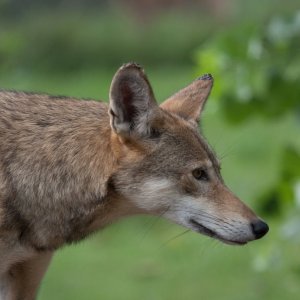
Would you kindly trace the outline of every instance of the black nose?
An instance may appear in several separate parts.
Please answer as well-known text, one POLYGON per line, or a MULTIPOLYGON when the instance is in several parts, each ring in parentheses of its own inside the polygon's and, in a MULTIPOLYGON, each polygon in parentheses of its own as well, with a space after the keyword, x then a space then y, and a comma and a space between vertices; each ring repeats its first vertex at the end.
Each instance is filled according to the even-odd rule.
POLYGON ((257 220, 251 223, 252 230, 254 234, 256 239, 259 239, 263 237, 269 230, 269 228, 267 224, 261 220, 257 220))

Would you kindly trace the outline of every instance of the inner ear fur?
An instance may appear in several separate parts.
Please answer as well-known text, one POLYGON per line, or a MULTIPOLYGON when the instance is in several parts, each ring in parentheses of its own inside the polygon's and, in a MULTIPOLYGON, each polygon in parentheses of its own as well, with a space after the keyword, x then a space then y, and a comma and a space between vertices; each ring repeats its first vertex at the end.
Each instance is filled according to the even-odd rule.
POLYGON ((170 112, 174 113, 187 120, 199 123, 200 116, 211 91, 213 84, 213 77, 209 74, 205 74, 194 81, 189 85, 172 96, 165 101, 160 105, 161 108, 170 112))

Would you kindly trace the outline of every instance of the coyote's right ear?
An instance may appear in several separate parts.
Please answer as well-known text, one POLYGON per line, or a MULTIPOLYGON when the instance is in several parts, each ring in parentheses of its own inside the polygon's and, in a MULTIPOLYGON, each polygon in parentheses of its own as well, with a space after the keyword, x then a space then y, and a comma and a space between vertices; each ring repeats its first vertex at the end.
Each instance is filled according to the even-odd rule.
POLYGON ((151 130, 149 122, 151 113, 155 107, 158 107, 155 100, 151 87, 145 74, 140 66, 134 63, 129 63, 124 65, 118 70, 113 79, 110 90, 110 109, 109 109, 111 128, 118 134, 123 136, 136 135, 145 135, 151 130))
POLYGON ((174 113, 187 120, 192 121, 198 123, 200 116, 213 85, 213 77, 209 74, 205 74, 194 81, 189 85, 172 96, 160 105, 160 107, 170 112, 174 113))

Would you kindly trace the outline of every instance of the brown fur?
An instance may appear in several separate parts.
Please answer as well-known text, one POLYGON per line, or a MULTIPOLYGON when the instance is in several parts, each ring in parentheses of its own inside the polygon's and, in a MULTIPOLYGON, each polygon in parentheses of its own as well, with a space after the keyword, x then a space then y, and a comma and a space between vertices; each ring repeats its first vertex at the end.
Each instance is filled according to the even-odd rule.
POLYGON ((222 180, 218 160, 198 130, 199 117, 212 86, 212 77, 204 76, 169 99, 160 107, 156 104, 151 87, 146 76, 140 67, 135 64, 127 64, 117 72, 112 82, 109 105, 101 102, 18 92, 0 91, 0 254, 5 258, 0 266, 0 298, 5 300, 34 299, 37 288, 54 250, 66 244, 81 240, 93 232, 124 216, 140 213, 163 214, 166 218, 195 230, 231 243, 244 243, 253 239, 250 223, 258 217, 227 189, 222 180), (208 182, 195 180, 192 171, 198 168, 204 169, 209 178, 208 182), (197 219, 202 214, 204 218, 197 219))

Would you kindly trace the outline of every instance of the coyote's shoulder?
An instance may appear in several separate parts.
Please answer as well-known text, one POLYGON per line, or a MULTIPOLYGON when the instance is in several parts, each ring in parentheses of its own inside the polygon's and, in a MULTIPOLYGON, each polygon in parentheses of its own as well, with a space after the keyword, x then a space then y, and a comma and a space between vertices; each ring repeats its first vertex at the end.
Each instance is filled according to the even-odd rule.
POLYGON ((0 220, 0 228, 19 227, 24 242, 39 249, 55 248, 65 242, 83 237, 87 226, 93 219, 96 208, 104 204, 107 191, 108 169, 113 168, 114 161, 109 150, 110 138, 108 108, 105 103, 88 100, 83 100, 30 93, 5 91, 0 91, 0 178, 5 178, 0 184, 0 197, 2 210, 5 214, 0 220))

